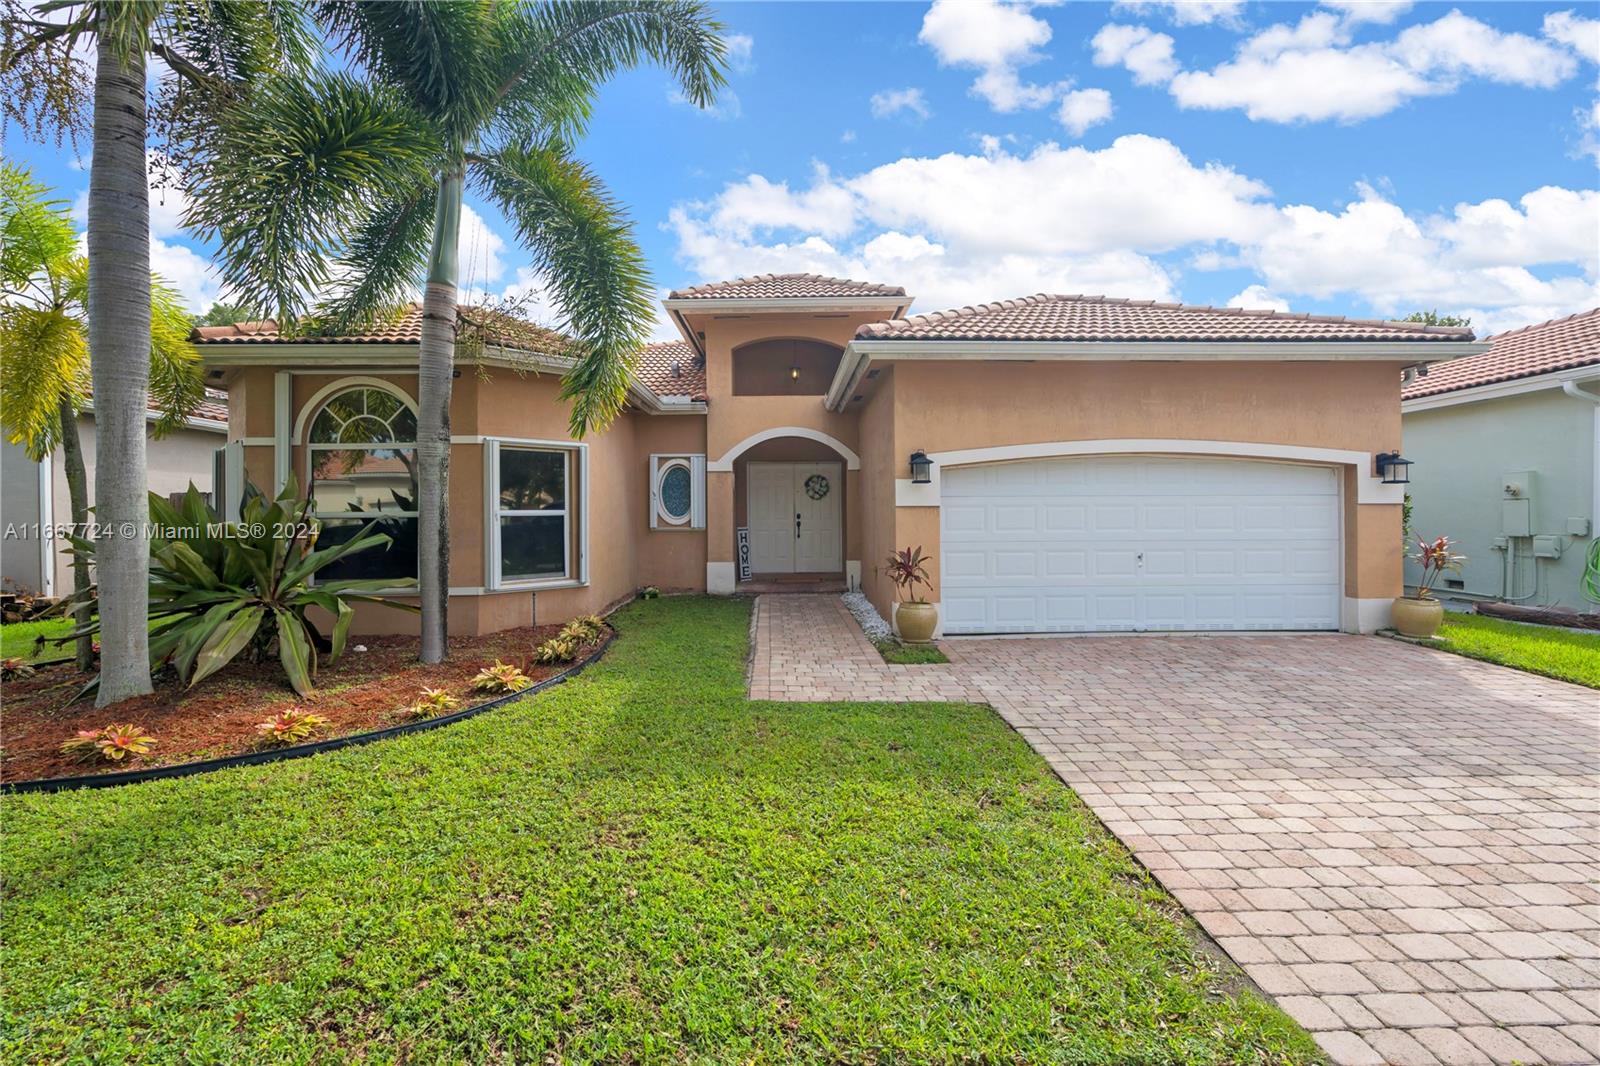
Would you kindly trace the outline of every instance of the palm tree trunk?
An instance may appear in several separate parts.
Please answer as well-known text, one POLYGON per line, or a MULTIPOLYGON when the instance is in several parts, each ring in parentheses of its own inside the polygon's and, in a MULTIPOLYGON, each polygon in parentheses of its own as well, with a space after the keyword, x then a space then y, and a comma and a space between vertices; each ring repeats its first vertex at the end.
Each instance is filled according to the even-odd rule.
POLYGON ((421 660, 426 663, 441 662, 447 655, 449 566, 448 496, 450 451, 450 412, 457 310, 458 244, 464 173, 459 164, 441 177, 428 276, 425 290, 419 351, 418 418, 418 558, 421 607, 421 660))
POLYGON ((96 421, 96 518, 103 536, 96 553, 102 657, 97 707, 151 692, 147 627, 148 581, 146 431, 151 316, 148 184, 146 170, 147 124, 143 49, 124 55, 101 33, 97 35, 92 161, 88 202, 87 246, 89 263, 87 317, 96 421))
MULTIPOLYGON (((70 519, 75 530, 82 536, 89 520, 87 477, 76 413, 69 399, 61 398, 58 409, 61 435, 61 449, 65 476, 68 488, 70 519)), ((75 640, 75 665, 80 672, 92 672, 94 665, 93 636, 85 634, 75 640)), ((87 558, 74 554, 72 566, 74 595, 81 598, 91 584, 87 558)), ((73 624, 76 628, 87 621, 92 609, 87 602, 81 602, 73 609, 73 624)))

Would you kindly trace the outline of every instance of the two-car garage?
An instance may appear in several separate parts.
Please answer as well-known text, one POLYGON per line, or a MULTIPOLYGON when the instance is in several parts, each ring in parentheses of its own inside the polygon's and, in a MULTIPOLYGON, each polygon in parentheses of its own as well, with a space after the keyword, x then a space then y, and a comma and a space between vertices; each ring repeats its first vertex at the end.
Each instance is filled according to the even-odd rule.
POLYGON ((1341 482, 1335 467, 1226 458, 1119 455, 1062 457, 948 467, 941 472, 942 626, 945 634, 1231 630, 1337 630, 1341 622, 1341 482))

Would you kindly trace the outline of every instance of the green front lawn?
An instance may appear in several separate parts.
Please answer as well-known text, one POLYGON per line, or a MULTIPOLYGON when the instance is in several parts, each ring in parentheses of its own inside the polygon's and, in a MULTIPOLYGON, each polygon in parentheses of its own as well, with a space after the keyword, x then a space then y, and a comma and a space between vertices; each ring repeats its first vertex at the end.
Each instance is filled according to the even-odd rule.
POLYGON ((604 660, 573 683, 447 729, 309 759, 128 788, 0 799, 5 900, 0 912, 0 1061, 765 1062, 1291 1063, 1321 1061, 1311 1039, 1198 946, 1185 916, 999 717, 979 706, 750 703, 743 698, 748 606, 741 600, 667 599, 636 603, 614 618, 621 635, 604 660))
POLYGON ((1600 688, 1600 633, 1586 633, 1560 628, 1497 619, 1466 613, 1446 612, 1445 620, 1436 638, 1437 646, 1455 653, 1528 671, 1594 688, 1600 688))
POLYGON ((50 618, 38 620, 0 625, 0 658, 49 659, 68 657, 74 653, 70 644, 48 644, 41 651, 35 648, 36 638, 40 636, 52 639, 65 635, 71 628, 70 620, 63 618, 50 618))

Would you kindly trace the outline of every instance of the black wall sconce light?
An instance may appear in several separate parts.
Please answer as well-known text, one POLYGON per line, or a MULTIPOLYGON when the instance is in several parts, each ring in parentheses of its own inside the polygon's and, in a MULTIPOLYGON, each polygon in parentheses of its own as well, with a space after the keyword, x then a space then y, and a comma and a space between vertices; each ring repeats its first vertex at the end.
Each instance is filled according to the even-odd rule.
POLYGON ((930 484, 933 462, 922 449, 918 449, 911 454, 909 461, 913 484, 930 484))
POLYGON ((1376 467, 1383 484, 1409 484, 1409 468, 1414 462, 1402 457, 1398 451, 1377 453, 1375 460, 1376 467))

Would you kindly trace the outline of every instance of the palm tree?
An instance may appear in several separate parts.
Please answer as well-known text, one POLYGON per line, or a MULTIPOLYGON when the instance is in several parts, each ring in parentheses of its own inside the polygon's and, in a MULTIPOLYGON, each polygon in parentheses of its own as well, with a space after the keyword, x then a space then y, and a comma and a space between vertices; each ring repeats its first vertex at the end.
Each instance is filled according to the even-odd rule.
POLYGON ((97 707, 151 691, 148 636, 148 513, 145 438, 152 317, 147 143, 151 129, 146 92, 146 57, 158 53, 171 72, 166 113, 173 142, 180 145, 209 130, 208 115, 271 64, 306 57, 308 47, 298 28, 299 0, 86 0, 52 0, 29 7, 18 0, 5 0, 5 39, 0 54, 0 88, 6 116, 36 135, 77 133, 84 111, 92 110, 92 153, 88 201, 86 298, 90 365, 96 404, 97 520, 111 531, 97 553, 98 611, 102 621, 102 655, 97 707), (84 34, 94 37, 96 61, 92 79, 92 108, 83 102, 90 83, 72 49, 84 34))
MULTIPOLYGON (((60 448, 68 486, 72 524, 81 532, 88 519, 87 476, 77 427, 90 370, 86 318, 89 265, 81 253, 65 200, 49 200, 47 188, 35 182, 28 171, 10 164, 0 164, 0 327, 0 416, 10 441, 21 444, 36 462, 60 448)), ((190 316, 176 292, 152 278, 149 380, 158 415, 153 432, 159 437, 180 427, 205 394, 197 349, 188 343, 190 316)), ((81 596, 90 585, 87 560, 79 555, 74 559, 74 592, 81 596)), ((82 671, 93 668, 92 639, 86 635, 77 640, 76 661, 82 671)))
POLYGON ((621 209, 569 147, 589 117, 596 88, 613 74, 649 58, 669 68, 690 100, 707 106, 723 80, 720 27, 696 0, 597 0, 585 3, 397 3, 327 0, 316 9, 328 32, 364 79, 346 71, 273 81, 224 122, 215 162, 193 186, 190 222, 219 240, 222 272, 236 299, 271 311, 289 329, 314 309, 329 328, 342 331, 392 312, 424 286, 418 386, 419 554, 423 662, 438 662, 447 654, 449 409, 456 337, 459 217, 467 183, 504 212, 549 282, 577 348, 577 363, 562 381, 574 435, 606 426, 624 402, 629 369, 652 321, 648 275, 621 209))

